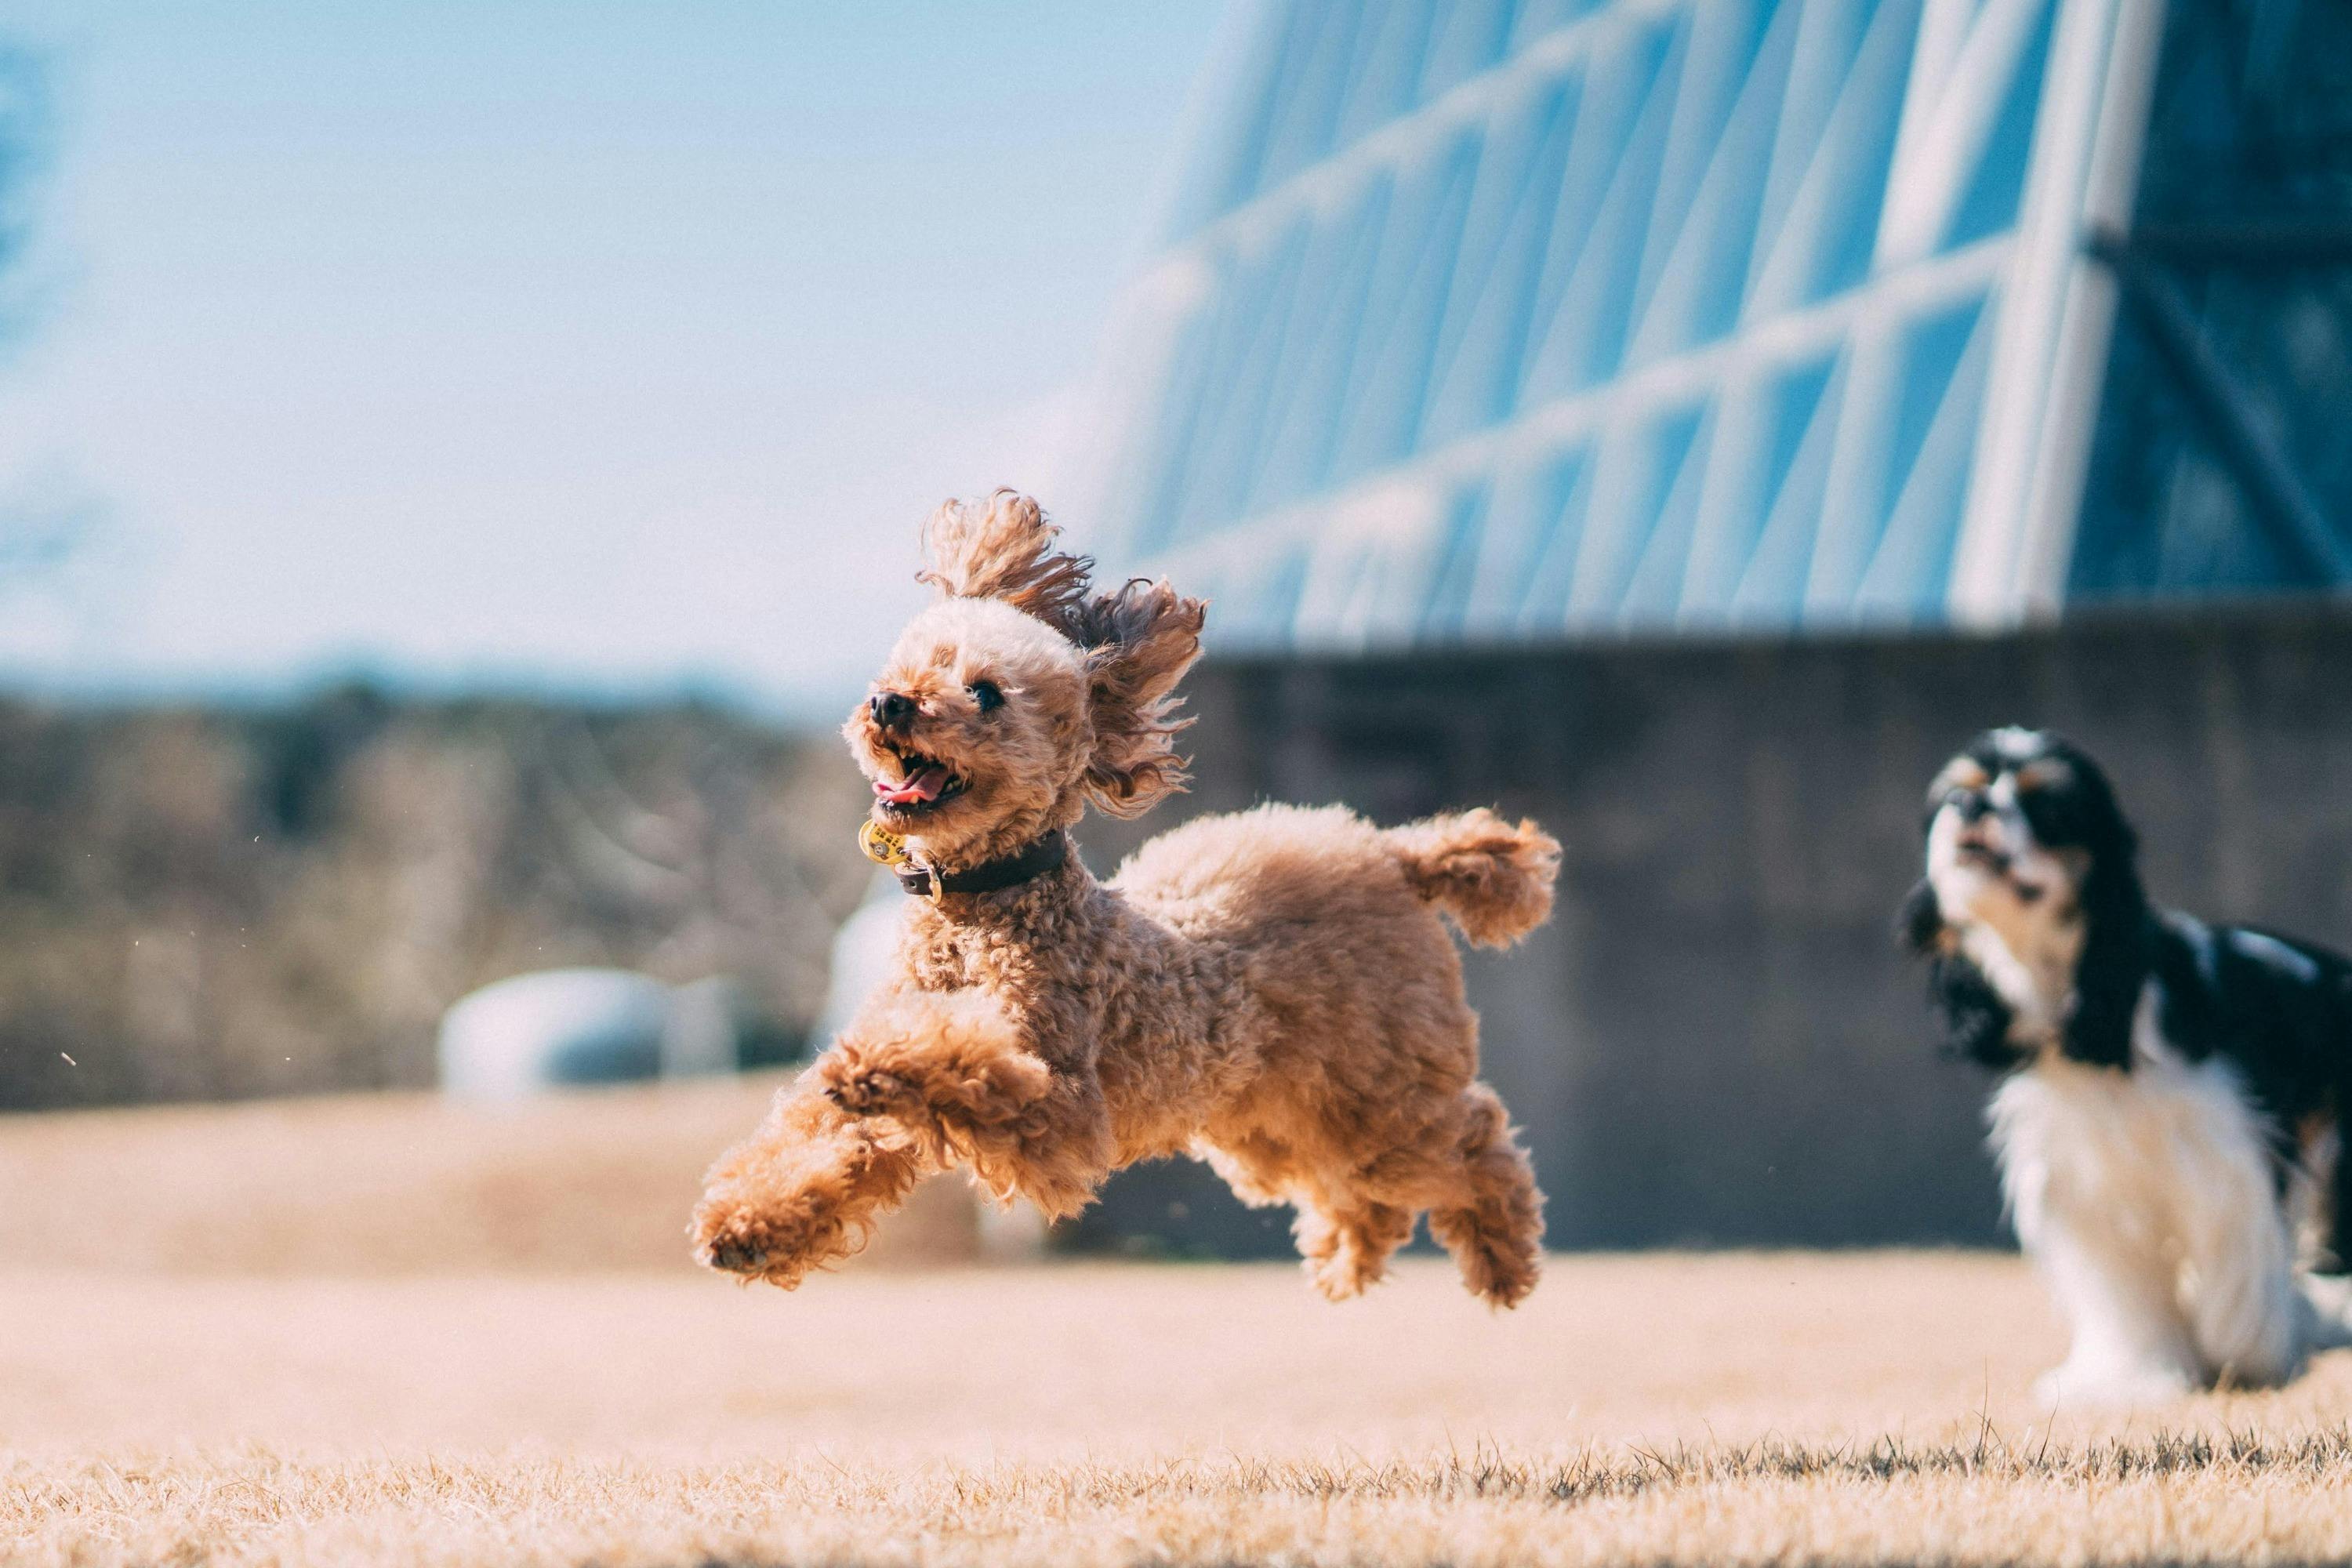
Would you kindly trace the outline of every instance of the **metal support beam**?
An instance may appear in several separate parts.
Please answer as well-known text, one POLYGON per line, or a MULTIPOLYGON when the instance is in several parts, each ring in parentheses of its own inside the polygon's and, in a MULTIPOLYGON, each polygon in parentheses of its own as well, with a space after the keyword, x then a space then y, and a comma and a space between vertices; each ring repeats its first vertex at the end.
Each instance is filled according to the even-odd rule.
POLYGON ((2294 472, 2284 452, 2263 428, 2201 330, 2195 311, 2176 283, 2153 265, 2133 238, 2107 228, 2091 234, 2085 251, 2115 272, 2120 290, 2208 429, 2227 466, 2253 500, 2255 515, 2268 524, 2276 544, 2304 571, 2328 586, 2352 585, 2352 553, 2294 472))
POLYGON ((2251 269, 2322 269, 2352 268, 2352 218, 2322 218, 2211 225, 2160 225, 2136 228, 2128 239, 2132 248, 2146 257, 2178 265, 2251 269))

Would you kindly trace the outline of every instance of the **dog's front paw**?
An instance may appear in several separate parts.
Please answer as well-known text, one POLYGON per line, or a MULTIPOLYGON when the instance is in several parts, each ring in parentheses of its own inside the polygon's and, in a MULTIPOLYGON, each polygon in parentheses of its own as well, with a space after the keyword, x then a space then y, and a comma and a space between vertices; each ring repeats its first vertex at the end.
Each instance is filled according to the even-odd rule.
POLYGON ((698 1205, 690 1228, 696 1260, 705 1267, 752 1279, 763 1279, 789 1288, 800 1278, 799 1259, 808 1240, 789 1226, 780 1228, 773 1216, 761 1213, 730 1194, 712 1194, 698 1205))
POLYGON ((704 1266, 720 1271, 758 1278, 768 1257, 767 1247, 758 1238, 750 1235, 729 1233, 714 1237, 701 1243, 697 1251, 697 1259, 704 1266))
POLYGON ((920 1094, 913 1084, 895 1073, 859 1062, 855 1057, 843 1056, 827 1061, 823 1067, 824 1091, 828 1100, 852 1116, 879 1116, 913 1109, 920 1104, 920 1094))
POLYGON ((2190 1369, 2164 1361, 2105 1364, 2087 1364, 2070 1362, 2043 1373, 2033 1385, 2037 1403, 2048 1408, 2078 1408, 2123 1409, 2162 1405, 2183 1397, 2198 1390, 2202 1379, 2190 1369))

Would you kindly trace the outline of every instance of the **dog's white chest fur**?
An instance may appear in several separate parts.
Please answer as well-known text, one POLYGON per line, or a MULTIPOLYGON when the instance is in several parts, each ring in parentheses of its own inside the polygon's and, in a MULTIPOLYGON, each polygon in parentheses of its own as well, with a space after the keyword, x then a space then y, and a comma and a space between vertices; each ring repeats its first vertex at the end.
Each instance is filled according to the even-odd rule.
POLYGON ((2029 1248, 2037 1239, 2022 1232, 2031 1219, 2053 1210, 2101 1216, 2102 1227, 2168 1255, 2180 1256, 2189 1239, 2246 1223, 2249 1214, 2261 1215, 2272 1185, 2271 1161, 2261 1129, 2233 1067, 2218 1058, 2191 1064, 2164 1040, 2154 1020, 2153 994, 2143 996, 2134 1027, 2134 1061, 2128 1073, 2078 1064, 2052 1052, 2000 1086, 1990 1105, 1990 1121, 2007 1195, 2029 1248))
POLYGON ((2075 1331, 2070 1360, 2043 1386, 2072 1396, 2131 1401, 2168 1396, 2220 1377, 2262 1385, 2289 1377, 2305 1354, 2307 1317, 2294 1291, 2292 1236, 2278 1202, 2274 1163, 2258 1115, 2233 1065, 2220 1057, 2191 1063, 2161 1037, 2152 987, 2136 1013, 2130 1072, 2076 1064, 2051 1050, 1997 1090, 1989 1113, 2005 1192, 2023 1247, 2043 1267, 2075 1331))

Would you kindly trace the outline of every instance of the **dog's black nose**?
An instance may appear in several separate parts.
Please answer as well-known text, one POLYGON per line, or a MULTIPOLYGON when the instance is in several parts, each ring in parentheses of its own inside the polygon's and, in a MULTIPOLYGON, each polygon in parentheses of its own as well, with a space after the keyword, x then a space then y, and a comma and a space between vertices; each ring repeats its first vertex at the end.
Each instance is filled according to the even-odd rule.
POLYGON ((900 692, 887 691, 875 694, 869 700, 869 710, 875 722, 885 729, 902 727, 912 716, 916 708, 914 700, 900 692))
POLYGON ((1973 824, 1988 815, 1990 809, 1990 803, 1983 793, 1971 791, 1962 794, 1954 799, 1953 804, 1964 824, 1973 824))

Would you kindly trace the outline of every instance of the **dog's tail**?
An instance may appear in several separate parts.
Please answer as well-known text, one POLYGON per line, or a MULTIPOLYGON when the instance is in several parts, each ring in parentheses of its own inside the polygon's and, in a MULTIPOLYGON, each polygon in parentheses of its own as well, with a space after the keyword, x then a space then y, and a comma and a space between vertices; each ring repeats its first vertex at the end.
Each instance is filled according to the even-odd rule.
POLYGON ((1549 916, 1561 854, 1560 844, 1528 819, 1514 826, 1489 809, 1435 816, 1386 831, 1384 837, 1415 893, 1447 915, 1473 944, 1507 946, 1542 923, 1549 916))

